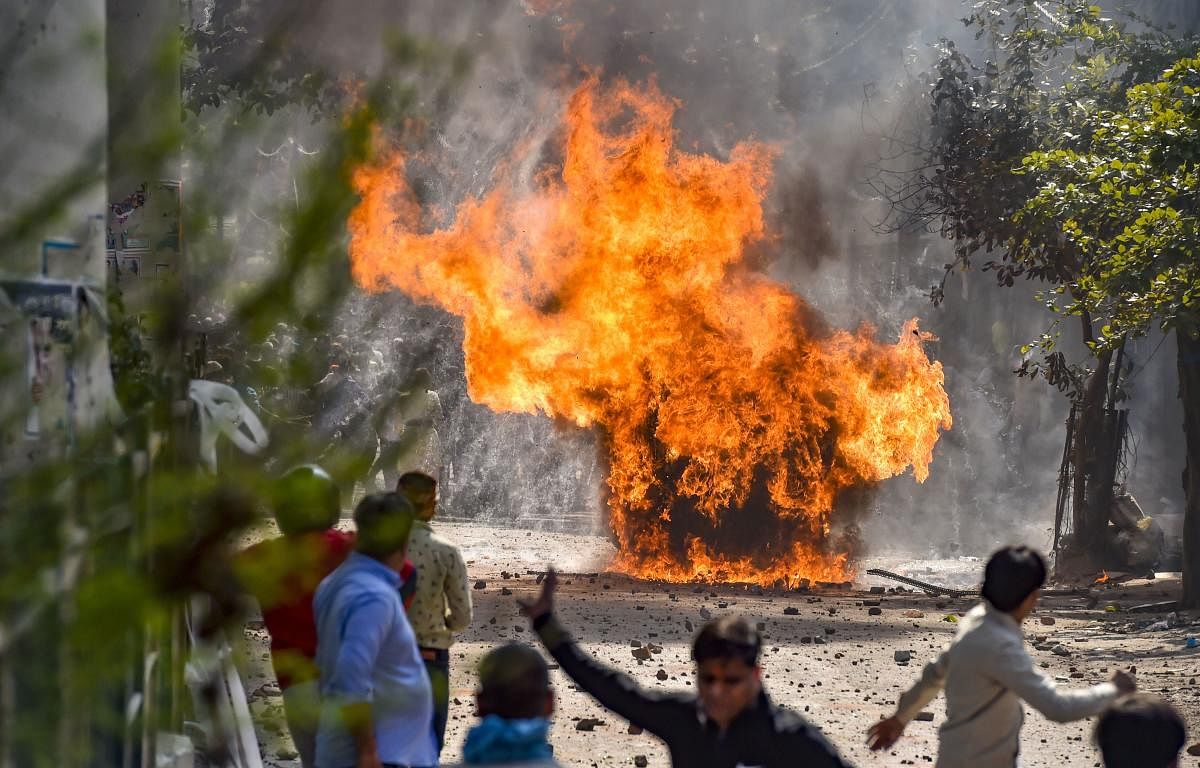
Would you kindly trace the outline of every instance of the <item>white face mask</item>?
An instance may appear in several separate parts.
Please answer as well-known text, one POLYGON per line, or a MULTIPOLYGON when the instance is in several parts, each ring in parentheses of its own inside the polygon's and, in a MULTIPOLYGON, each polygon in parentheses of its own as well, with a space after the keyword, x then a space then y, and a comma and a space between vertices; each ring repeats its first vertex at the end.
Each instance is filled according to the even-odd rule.
POLYGON ((197 404, 201 430, 200 441, 200 456, 211 472, 215 472, 217 468, 216 445, 218 437, 223 433, 243 452, 253 455, 258 453, 268 445, 268 434, 258 418, 242 400, 238 392, 228 385, 205 380, 191 380, 189 387, 188 398, 197 404))

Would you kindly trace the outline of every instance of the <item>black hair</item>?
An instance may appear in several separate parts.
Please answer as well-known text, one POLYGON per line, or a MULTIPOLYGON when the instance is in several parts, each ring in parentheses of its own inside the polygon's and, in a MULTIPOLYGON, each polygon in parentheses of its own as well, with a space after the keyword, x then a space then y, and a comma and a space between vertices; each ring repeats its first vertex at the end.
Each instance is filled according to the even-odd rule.
POLYGON ((1036 550, 1023 546, 1013 547, 1003 547, 993 554, 986 565, 982 595, 995 609, 1006 612, 1013 611, 1032 593, 1046 582, 1048 570, 1044 557, 1036 550))
POLYGON ((514 642, 510 642, 487 653, 480 662, 478 668, 479 688, 477 694, 480 715, 492 714, 507 719, 524 719, 544 716, 546 697, 550 690, 548 666, 541 654, 530 646, 514 642))
POLYGON ((396 491, 406 497, 413 504, 420 519, 430 519, 435 511, 437 481, 432 477, 422 472, 407 472, 400 477, 397 483, 396 491))
POLYGON ((1185 725, 1178 712, 1167 702, 1157 697, 1139 693, 1120 698, 1101 714, 1095 730, 1095 740, 1101 751, 1105 768, 1167 768, 1178 758, 1186 739, 1185 725))
POLYGON ((317 465, 307 464, 291 468, 275 482, 272 490, 271 507, 282 534, 289 535, 325 530, 335 525, 340 517, 340 495, 337 485, 326 471, 317 465))
POLYGON ((354 519, 357 528, 356 549, 360 552, 380 560, 387 558, 406 547, 415 517, 414 508, 406 497, 393 492, 371 494, 361 499, 354 512, 354 519))
POLYGON ((725 616, 712 620, 703 626, 693 642, 692 657, 695 663, 699 664, 710 659, 740 659, 749 667, 757 667, 761 646, 761 639, 758 633, 747 620, 739 616, 725 616))
POLYGON ((421 472, 406 472, 398 479, 396 491, 402 493, 410 491, 417 495, 431 493, 436 491, 437 481, 429 475, 421 472))

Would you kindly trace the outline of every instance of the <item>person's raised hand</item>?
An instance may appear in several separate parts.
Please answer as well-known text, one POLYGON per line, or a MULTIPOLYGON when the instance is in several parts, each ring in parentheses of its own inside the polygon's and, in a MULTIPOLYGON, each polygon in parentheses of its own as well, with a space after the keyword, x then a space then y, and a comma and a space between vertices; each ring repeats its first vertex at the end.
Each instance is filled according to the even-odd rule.
POLYGON ((541 592, 534 601, 518 600, 522 614, 533 620, 549 613, 553 610, 553 599, 557 586, 557 572, 551 567, 547 572, 542 582, 541 592))
POLYGON ((1115 670, 1110 679, 1117 689, 1119 693, 1123 695, 1135 692, 1137 687, 1135 678, 1127 672, 1122 670, 1115 670))
POLYGON ((867 742, 871 751, 888 749, 899 740, 905 729, 906 724, 900 721, 895 715, 880 721, 869 728, 867 742))

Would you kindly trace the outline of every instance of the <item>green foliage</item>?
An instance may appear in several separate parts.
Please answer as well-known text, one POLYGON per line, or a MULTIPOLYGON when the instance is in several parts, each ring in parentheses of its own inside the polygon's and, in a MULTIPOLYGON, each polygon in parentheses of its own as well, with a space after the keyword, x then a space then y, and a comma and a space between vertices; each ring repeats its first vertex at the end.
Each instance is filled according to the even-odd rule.
MULTIPOLYGON (((1179 240, 1194 236, 1194 219, 1182 214, 1190 193, 1194 201, 1194 166, 1187 166, 1187 116, 1182 115, 1186 84, 1176 75, 1174 85, 1159 79, 1164 70, 1199 47, 1196 38, 1180 39, 1143 24, 1145 31, 1133 32, 1127 24, 1104 17, 1099 6, 1067 0, 980 0, 964 23, 994 50, 997 58, 978 67, 950 41, 943 41, 929 96, 931 121, 916 176, 892 201, 896 228, 932 223, 954 246, 954 259, 945 272, 971 268, 976 260, 1005 287, 1023 278, 1047 284, 1043 301, 1059 314, 1049 331, 1023 348, 1042 352, 1041 359, 1028 358, 1020 373, 1044 375, 1054 386, 1078 392, 1089 367, 1069 364, 1058 347, 1058 320, 1071 316, 1081 319, 1085 340, 1097 353, 1110 348, 1126 333, 1142 331, 1153 320, 1169 328, 1195 292, 1184 285, 1194 272, 1181 264, 1167 270, 1163 257, 1185 261, 1193 246, 1179 240), (1155 212, 1155 206, 1166 201, 1177 214, 1155 212), (1156 115, 1150 94, 1160 94, 1156 115)), ((934 302, 943 300, 945 279, 931 291, 934 302)))
POLYGON ((109 347, 111 367, 113 371, 117 399, 124 411, 136 411, 141 406, 154 400, 156 396, 154 388, 158 380, 155 376, 150 352, 145 343, 144 333, 140 327, 138 316, 127 312, 121 293, 116 289, 108 291, 109 347))
POLYGON ((1200 58, 1178 60, 1155 81, 1131 87, 1120 110, 1097 110, 1080 116, 1080 129, 1091 138, 1086 148, 1032 152, 1023 159, 1021 174, 1040 186, 1013 221, 1014 226, 1061 231, 1067 249, 1080 255, 1070 292, 1063 297, 1067 303, 1049 302, 1056 311, 1071 315, 1089 314, 1100 326, 1092 345, 1098 349, 1114 347, 1126 334, 1141 334, 1154 323, 1164 330, 1196 327, 1200 318, 1200 234, 1197 227, 1200 202, 1200 58))
MULTIPOLYGON (((181 730, 180 716, 201 720, 203 711, 167 712, 170 685, 180 683, 186 658, 171 644, 186 605, 198 599, 211 609, 193 628, 203 636, 237 624, 245 597, 232 565, 238 536, 262 522, 263 505, 274 468, 316 458, 307 423, 282 409, 272 414, 257 398, 264 389, 305 393, 328 368, 332 337, 340 331, 338 311, 350 288, 344 220, 355 200, 349 174, 369 156, 379 131, 419 119, 448 103, 470 60, 464 55, 392 31, 385 47, 389 55, 373 78, 320 71, 300 51, 287 47, 289 24, 255 12, 257 4, 217 0, 212 26, 186 31, 192 58, 184 67, 186 113, 140 134, 143 140, 122 154, 153 178, 173 176, 182 156, 188 169, 182 222, 188 262, 179 281, 143 279, 133 292, 109 292, 109 354, 121 413, 120 419, 79 435, 71 450, 60 446, 7 446, 0 467, 0 672, 13 679, 20 706, 0 714, 0 760, 31 767, 118 764, 123 734, 139 734, 144 722, 126 723, 126 709, 141 690, 145 664, 153 657, 159 665, 150 677, 164 700, 150 729, 181 730), (267 424, 273 443, 267 455, 253 458, 222 445, 219 475, 208 474, 196 458, 199 426, 187 400, 187 385, 216 356, 240 373, 235 383, 267 424), (246 189, 255 171, 225 162, 233 148, 262 146, 268 113, 308 113, 315 151, 289 167, 286 189, 256 182, 257 194, 277 197, 255 213, 265 221, 260 269, 249 270, 236 242, 217 226, 234 212, 246 221, 246 189), (296 348, 259 363, 247 359, 283 322, 297 339, 296 348), (197 320, 211 314, 229 318, 214 329, 197 320)), ((42 197, 0 219, 0 233, 25 237, 63 210, 73 194, 101 182, 94 152, 42 197)), ((25 359, 0 360, 0 384, 6 392, 28 392, 25 359)), ((5 425, 22 424, 29 406, 25 398, 10 398, 0 405, 5 425)), ((355 460, 335 445, 321 460, 336 465, 355 460)), ((304 9, 276 3, 286 21, 304 9)), ((178 688, 185 711, 191 709, 191 695, 178 688)), ((179 71, 145 74, 173 80, 179 71)), ((121 104, 111 108, 120 128, 121 104)))

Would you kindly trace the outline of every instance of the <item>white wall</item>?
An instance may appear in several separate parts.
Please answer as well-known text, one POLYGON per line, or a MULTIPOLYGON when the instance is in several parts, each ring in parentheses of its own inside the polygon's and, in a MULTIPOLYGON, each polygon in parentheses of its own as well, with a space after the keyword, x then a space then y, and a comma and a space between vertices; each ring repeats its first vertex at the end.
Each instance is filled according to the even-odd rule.
POLYGON ((0 273, 13 276, 33 276, 41 271, 43 240, 75 240, 81 247, 76 251, 57 249, 49 262, 49 275, 71 279, 84 278, 103 286, 104 274, 105 151, 107 123, 107 102, 105 78, 105 6, 103 0, 10 0, 0 3, 0 36, 6 44, 0 56, 0 193, 0 227, 5 227, 31 205, 52 198, 57 204, 55 215, 40 217, 23 239, 0 239, 0 273), (61 186, 74 176, 79 182, 61 186))

